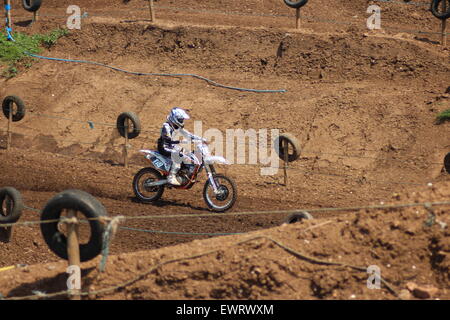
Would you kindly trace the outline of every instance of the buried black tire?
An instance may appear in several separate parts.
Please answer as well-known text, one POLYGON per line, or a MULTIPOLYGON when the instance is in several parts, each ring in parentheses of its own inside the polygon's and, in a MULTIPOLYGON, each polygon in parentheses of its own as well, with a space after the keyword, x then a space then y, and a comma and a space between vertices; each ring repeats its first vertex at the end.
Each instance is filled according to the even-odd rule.
POLYGON ((450 174, 450 153, 449 153, 445 156, 444 161, 444 167, 446 171, 446 172, 450 174))
POLYGON ((22 4, 24 9, 30 12, 35 12, 39 10, 41 6, 42 2, 42 0, 22 0, 22 4))
POLYGON ((133 112, 123 112, 125 113, 120 114, 118 118, 117 119, 117 129, 119 133, 122 137, 126 137, 125 136, 126 131, 128 131, 128 139, 133 139, 139 136, 139 135, 141 131, 141 124, 138 115, 133 112), (127 119, 129 124, 128 130, 125 129, 127 119))
POLYGON ((444 20, 448 19, 450 16, 450 0, 433 0, 431 3, 431 7, 430 9, 432 13, 435 17, 439 19, 444 20), (441 6, 443 10, 444 3, 446 5, 446 9, 441 11, 440 10, 441 6))
POLYGON ((146 203, 150 203, 156 201, 160 199, 164 191, 164 185, 154 186, 150 187, 146 186, 146 184, 157 181, 163 179, 162 175, 156 169, 148 167, 140 170, 138 172, 134 177, 133 182, 133 190, 137 198, 142 202, 146 203))
POLYGON ((302 7, 307 4, 308 0, 297 0, 299 1, 284 0, 284 3, 288 6, 292 8, 298 8, 302 7))
MULTIPOLYGON (((82 214, 88 219, 106 217, 107 215, 106 210, 100 202, 91 195, 81 190, 67 190, 58 194, 48 201, 41 214, 41 222, 48 220, 56 220, 60 219, 63 210, 73 210, 82 214)), ((95 220, 89 220, 90 232, 90 236, 88 242, 79 246, 80 256, 80 261, 83 262, 91 260, 101 253, 103 242, 103 233, 105 229, 104 224, 97 219, 95 220)), ((59 222, 41 223, 41 232, 45 241, 50 249, 59 257, 68 260, 67 247, 67 238, 63 233, 59 231, 58 226, 59 222)))
POLYGON ((278 136, 275 140, 275 150, 280 158, 280 159, 284 161, 285 159, 285 154, 284 147, 286 143, 288 146, 288 156, 287 158, 288 162, 292 162, 296 160, 300 157, 300 150, 301 150, 299 141, 297 139, 293 134, 289 133, 283 133, 278 136), (292 150, 292 153, 289 153, 289 150, 292 150))
POLYGON ((12 116, 12 120, 13 122, 17 122, 23 119, 25 115, 25 105, 24 103, 19 97, 15 96, 7 96, 3 101, 2 105, 3 113, 8 120, 11 110, 13 111, 12 116), (18 106, 16 107, 18 108, 14 108, 14 105, 18 106))
POLYGON ((313 216, 307 212, 305 211, 301 211, 303 212, 294 213, 289 215, 283 222, 283 224, 290 224, 298 222, 304 220, 309 220, 313 219, 313 216))
POLYGON ((214 174, 214 180, 218 188, 219 193, 215 194, 209 178, 206 182, 203 189, 203 194, 204 200, 208 206, 212 211, 219 212, 223 212, 231 208, 234 204, 237 198, 237 190, 236 185, 233 180, 223 175, 219 174, 214 174), (213 191, 210 195, 209 191, 213 191), (215 203, 216 200, 219 203, 215 203))
POLYGON ((3 222, 5 224, 17 222, 20 218, 24 207, 21 195, 19 191, 14 188, 10 187, 5 187, 0 189, 0 227, 3 222))

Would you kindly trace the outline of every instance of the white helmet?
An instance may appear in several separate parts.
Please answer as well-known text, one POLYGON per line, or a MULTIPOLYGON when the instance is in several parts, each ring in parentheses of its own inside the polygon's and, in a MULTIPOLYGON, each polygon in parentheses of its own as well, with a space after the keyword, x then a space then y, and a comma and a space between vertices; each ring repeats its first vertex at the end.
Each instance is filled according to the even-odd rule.
POLYGON ((190 118, 186 111, 180 108, 176 107, 172 109, 167 119, 173 125, 182 128, 184 127, 184 120, 186 120, 190 119, 190 118))

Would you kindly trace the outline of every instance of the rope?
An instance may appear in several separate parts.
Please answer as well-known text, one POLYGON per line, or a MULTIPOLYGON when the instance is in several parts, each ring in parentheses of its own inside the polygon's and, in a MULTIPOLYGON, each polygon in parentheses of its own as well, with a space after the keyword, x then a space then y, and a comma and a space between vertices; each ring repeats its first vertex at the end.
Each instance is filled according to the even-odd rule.
MULTIPOLYGON (((421 186, 424 184, 410 181, 397 181, 375 180, 368 180, 364 177, 355 177, 347 175, 341 175, 329 173, 308 171, 304 169, 291 167, 287 167, 286 170, 294 170, 302 172, 308 175, 319 175, 353 179, 357 181, 365 181, 386 184, 412 185, 421 186)), ((371 159, 381 161, 394 161, 408 164, 412 164, 411 160, 407 160, 361 156, 345 154, 339 154, 327 152, 313 151, 304 150, 303 153, 317 155, 317 156, 324 155, 329 155, 344 158, 371 159)), ((122 144, 104 143, 100 143, 96 141, 92 142, 82 142, 77 140, 63 139, 61 141, 85 145, 96 145, 109 147, 112 146, 123 146, 122 144)), ((285 169, 281 166, 269 166, 258 164, 253 164, 237 163, 233 165, 252 166, 262 168, 285 169)), ((430 162, 427 166, 442 166, 442 163, 430 162)), ((70 120, 76 122, 89 123, 93 121, 82 121, 65 118, 63 120, 70 120)), ((42 136, 39 138, 49 141, 56 141, 52 138, 42 136)), ((27 137, 34 137, 31 135, 22 133, 10 132, 27 137)), ((142 137, 137 137, 139 138, 147 141, 147 139, 142 137)), ((0 132, 6 133, 6 130, 0 130, 0 132)), ((254 146, 254 144, 249 143, 248 146, 254 146)), ((136 151, 142 148, 135 148, 136 151)), ((244 143, 239 143, 239 145, 244 145, 244 143)), ((74 158, 80 159, 80 157, 76 157, 74 158)), ((91 159, 95 158, 88 158, 91 159)))
MULTIPOLYGON (((222 88, 227 89, 240 91, 244 92, 263 93, 283 93, 288 91, 284 89, 275 90, 255 89, 242 88, 231 86, 224 85, 202 76, 194 74, 188 73, 150 73, 138 72, 130 71, 113 66, 104 64, 97 62, 85 60, 69 59, 49 57, 38 55, 31 53, 26 50, 22 51, 27 55, 36 58, 45 60, 54 61, 77 63, 84 64, 89 64, 106 68, 116 71, 134 75, 139 76, 150 76, 173 77, 190 77, 205 81, 209 84, 213 86, 222 88)), ((7 34, 9 39, 16 42, 11 33, 13 31, 7 28, 7 34)))
MULTIPOLYGON (((409 181, 399 181, 377 180, 367 180, 364 176, 358 177, 347 175, 342 175, 330 173, 309 171, 301 168, 287 167, 286 170, 301 172, 308 176, 309 175, 316 175, 341 178, 350 179, 360 182, 364 182, 385 184, 423 186, 425 183, 421 183, 409 181)), ((328 155, 346 158, 353 158, 370 159, 382 161, 394 161, 406 163, 410 163, 410 161, 402 160, 398 159, 380 158, 364 156, 356 156, 345 154, 338 154, 314 151, 304 151, 307 153, 318 155, 328 155)), ((115 144, 111 143, 107 144, 95 142, 81 142, 77 140, 63 139, 61 141, 87 145, 99 145, 108 147, 113 146, 124 146, 121 144, 115 144)), ((251 166, 261 168, 285 169, 283 166, 269 166, 258 164, 251 164, 237 163, 233 165, 251 166)), ((40 137, 40 139, 51 141, 56 141, 52 138, 46 137, 40 137)), ((427 165, 436 165, 442 166, 442 163, 436 163, 432 162, 427 165)), ((20 133, 15 133, 25 136, 32 137, 32 135, 20 133)), ((95 158, 87 157, 87 161, 90 159, 95 160, 95 158)), ((75 158, 72 156, 66 156, 72 159, 75 158)), ((7 132, 4 130, 0 130, 0 132, 7 132)), ((132 148, 138 150, 142 148, 132 148)), ((143 139, 142 137, 137 137, 143 139)))
MULTIPOLYGON (((121 144, 115 144, 111 143, 107 144, 100 143, 96 141, 94 142, 85 142, 76 140, 68 139, 62 139, 58 141, 70 142, 75 144, 88 145, 108 146, 124 146, 121 144)), ((36 136, 29 134, 19 133, 12 131, 10 131, 11 134, 15 134, 20 135, 27 137, 35 137, 36 139, 36 136)), ((41 136, 38 138, 43 140, 50 141, 56 141, 55 139, 51 137, 41 136)), ((5 130, 1 130, 0 128, 0 132, 7 133, 7 131, 5 130)))
MULTIPOLYGON (((431 208, 431 206, 445 206, 450 205, 450 201, 441 201, 439 202, 405 203, 406 204, 384 205, 374 205, 351 207, 333 207, 309 209, 305 208, 286 210, 251 211, 247 212, 217 213, 193 214, 179 214, 136 216, 122 216, 123 220, 134 220, 157 219, 189 218, 206 217, 227 217, 231 216, 254 215, 277 214, 289 214, 298 213, 304 211, 312 213, 315 212, 350 212, 364 210, 384 210, 414 207, 420 207, 431 208)), ((1 224, 1 227, 37 225, 37 224, 52 223, 66 221, 67 218, 63 217, 58 219, 39 221, 30 221, 10 223, 1 224)), ((97 220, 101 220, 105 218, 86 218, 88 219, 78 220, 81 222, 97 220)))
POLYGON ((66 59, 58 58, 47 57, 34 54, 26 52, 23 52, 28 55, 35 58, 53 61, 69 62, 76 63, 86 64, 90 64, 107 68, 117 71, 129 74, 140 76, 150 76, 173 77, 190 77, 205 81, 209 84, 213 86, 222 88, 227 89, 240 91, 244 92, 263 93, 283 93, 288 91, 284 89, 276 90, 252 89, 236 87, 224 85, 199 75, 188 73, 149 73, 129 71, 113 66, 91 61, 83 60, 66 59))
MULTIPOLYGON (((386 158, 380 158, 367 156, 363 156, 344 154, 340 154, 310 150, 302 150, 302 153, 317 155, 327 155, 345 158, 371 159, 375 160, 384 161, 395 161, 399 162, 410 163, 412 160, 406 160, 386 158)), ((94 125, 113 127, 117 127, 126 128, 123 126, 117 126, 117 124, 113 124, 107 123, 97 122, 90 120, 82 120, 44 114, 32 114, 31 116, 41 117, 70 121, 76 123, 87 123, 90 129, 94 129, 94 125)), ((64 141, 82 144, 91 145, 96 144, 105 146, 109 146, 112 144, 101 144, 97 142, 81 142, 73 140, 64 139, 64 141)), ((248 143, 244 142, 237 141, 237 145, 247 145, 250 147, 258 147, 259 143, 254 143, 250 141, 248 143)), ((153 126, 154 130, 140 130, 140 132, 145 133, 155 133, 155 130, 159 130, 159 127, 153 126)), ((361 152, 378 152, 381 150, 350 150, 348 151, 361 152)), ((427 165, 436 165, 442 166, 442 163, 431 162, 427 165)), ((53 141, 53 138, 41 137, 41 139, 45 139, 53 141)), ((270 167, 280 169, 283 167, 270 167)), ((5 133, 8 132, 5 130, 0 130, 5 133)), ((296 169, 288 167, 289 170, 296 169)), ((21 134, 25 136, 29 136, 31 135, 21 134)), ((138 138, 146 139, 139 136, 138 138)), ((262 165, 261 165, 261 167, 267 167, 262 165)))
POLYGON ((30 207, 24 204, 23 207, 25 209, 39 213, 40 213, 40 210, 30 207))
POLYGON ((404 1, 386 0, 371 0, 374 2, 380 2, 396 4, 410 5, 421 6, 429 6, 429 3, 420 2, 404 1))
POLYGON ((191 235, 210 236, 218 236, 231 235, 235 235, 244 234, 242 233, 203 233, 183 232, 171 232, 167 231, 151 230, 147 230, 134 228, 128 227, 120 227, 120 229, 142 232, 151 233, 165 234, 182 235, 191 235))
MULTIPOLYGON (((95 125, 102 126, 112 127, 117 128, 126 128, 126 126, 121 126, 117 124, 106 123, 93 121, 91 120, 82 120, 70 118, 51 115, 43 114, 32 114, 28 116, 35 117, 40 117, 52 119, 64 120, 76 123, 88 124, 90 129, 95 129, 95 125)), ((154 130, 143 130, 141 128, 140 132, 154 133, 156 131, 155 130, 159 130, 160 128, 156 126, 152 126, 149 128, 154 128, 154 130)))
POLYGON ((100 272, 104 272, 104 271, 109 253, 109 249, 110 243, 112 240, 117 231, 118 225, 119 223, 123 221, 125 217, 123 216, 117 216, 113 218, 108 218, 102 217, 104 222, 107 220, 111 221, 108 224, 108 225, 103 234, 103 240, 101 254, 102 256, 99 268, 100 272))
MULTIPOLYGON (((255 236, 257 237, 250 238, 237 243, 238 244, 243 244, 252 241, 260 239, 264 239, 272 242, 287 252, 302 260, 315 264, 330 266, 338 266, 350 268, 362 272, 367 272, 367 268, 338 262, 323 260, 315 258, 299 252, 270 237, 266 236, 255 236)), ((381 282, 386 286, 391 293, 398 297, 397 293, 389 282, 381 278, 381 282)))
POLYGON ((41 221, 27 221, 11 223, 4 223, 0 224, 1 227, 5 227, 22 226, 30 226, 44 224, 50 223, 61 222, 63 221, 62 217, 61 219, 57 219, 41 221))
MULTIPOLYGON (((219 252, 221 250, 213 250, 202 253, 185 257, 174 259, 169 260, 155 265, 148 271, 138 275, 132 279, 115 286, 110 287, 94 291, 82 292, 78 295, 83 296, 96 295, 114 291, 128 286, 142 279, 156 270, 161 267, 165 265, 177 262, 199 258, 210 254, 219 252)), ((65 290, 50 294, 40 295, 34 295, 19 297, 15 297, 4 299, 2 300, 27 300, 46 297, 46 298, 50 298, 70 294, 70 290, 65 290)))
MULTIPOLYGON (((287 167, 287 170, 300 172, 308 176, 314 175, 350 179, 361 183, 363 182, 383 184, 394 185, 402 185, 423 186, 425 183, 421 183, 409 181, 397 181, 381 180, 367 179, 363 176, 359 177, 322 172, 316 172, 304 169, 303 168, 287 167)), ((372 157, 356 156, 341 154, 326 153, 310 151, 304 152, 319 155, 329 155, 341 157, 369 159, 384 161, 394 161, 408 163, 410 162, 408 161, 398 159, 380 158, 372 157)), ((61 141, 87 145, 96 145, 109 147, 114 146, 124 146, 121 144, 115 144, 111 143, 107 144, 95 142, 80 142, 76 140, 66 139, 62 139, 61 141)), ((269 166, 258 164, 253 164, 237 163, 233 165, 250 166, 260 168, 270 168, 284 170, 284 166, 269 166)), ((86 160, 86 161, 97 160, 96 158, 90 157, 82 158, 60 154, 58 155, 72 159, 74 158, 86 160)), ((51 141, 56 141, 52 138, 46 137, 40 137, 40 139, 51 141)), ((428 165, 437 165, 442 166, 442 164, 432 162, 428 165)), ((141 148, 134 147, 130 144, 128 145, 135 150, 140 150, 141 148)), ((20 135, 32 137, 32 135, 20 133, 20 135)), ((0 129, 0 132, 6 132, 6 131, 0 129)), ((137 167, 139 166, 135 165, 133 166, 137 167)))
POLYGON ((16 267, 14 264, 13 266, 9 266, 0 268, 0 272, 9 271, 7 270, 15 269, 16 267))
MULTIPOLYGON (((208 255, 222 251, 222 249, 216 249, 214 250, 210 250, 202 253, 180 258, 171 259, 157 264, 153 266, 147 271, 142 273, 127 281, 121 283, 117 285, 95 291, 81 292, 80 295, 83 296, 98 295, 116 291, 131 285, 143 279, 161 267, 166 265, 178 262, 200 258, 208 255)), ((295 257, 310 263, 331 266, 336 266, 347 267, 360 272, 366 272, 367 268, 348 264, 330 261, 320 260, 301 253, 268 236, 258 236, 234 243, 230 246, 237 246, 252 241, 260 239, 265 239, 272 242, 287 252, 295 257)), ((28 296, 18 297, 4 298, 4 300, 26 300, 44 298, 50 298, 70 294, 70 290, 66 290, 48 294, 40 293, 28 296)), ((391 293, 398 297, 397 292, 389 282, 381 278, 381 281, 391 293)))
POLYGON ((156 215, 148 216, 142 216, 126 217, 127 220, 154 219, 169 218, 183 218, 206 217, 222 217, 229 216, 252 215, 275 214, 290 214, 297 213, 302 211, 306 211, 311 213, 316 212, 329 212, 352 211, 369 210, 380 209, 384 210, 389 209, 394 209, 412 207, 421 207, 426 205, 433 206, 446 205, 450 205, 450 201, 444 201, 442 202, 435 202, 413 203, 402 204, 392 205, 374 205, 354 207, 348 207, 332 208, 334 207, 312 209, 304 208, 289 210, 256 211, 244 212, 222 213, 194 214, 175 215, 171 215, 155 216, 156 215))
MULTIPOLYGON (((94 129, 94 125, 113 127, 119 128, 117 127, 125 128, 125 126, 118 126, 115 124, 97 122, 90 120, 82 120, 44 114, 33 114, 30 116, 43 117, 53 119, 65 120, 70 122, 88 124, 90 129, 94 129)), ((367 156, 362 156, 343 154, 337 154, 333 153, 310 150, 302 150, 302 153, 318 155, 327 155, 340 157, 351 158, 369 159, 385 161, 395 161, 400 162, 409 163, 410 161, 398 159, 382 158, 373 157, 367 156)), ((249 141, 248 143, 237 142, 237 145, 247 145, 250 147, 257 147, 259 143, 253 143, 249 141)), ((150 127, 156 129, 154 130, 140 130, 141 133, 155 133, 156 130, 159 130, 159 127, 155 126, 150 127)), ((83 144, 93 144, 97 142, 78 142, 74 140, 68 140, 64 139, 63 141, 66 141, 83 144)), ((357 152, 377 152, 381 150, 350 150, 357 152)), ((429 165, 443 165, 440 163, 430 162, 429 165)), ((2 132, 6 132, 4 129, 2 132)))

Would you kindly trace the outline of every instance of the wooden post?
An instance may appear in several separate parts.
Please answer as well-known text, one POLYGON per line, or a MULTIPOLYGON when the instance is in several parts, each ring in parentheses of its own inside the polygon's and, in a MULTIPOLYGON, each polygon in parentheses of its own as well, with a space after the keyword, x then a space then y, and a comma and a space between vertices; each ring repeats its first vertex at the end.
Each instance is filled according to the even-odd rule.
POLYGON ((7 150, 10 150, 12 137, 11 129, 12 125, 12 117, 14 109, 13 102, 10 102, 9 105, 9 112, 7 130, 7 150))
MULTIPOLYGON (((7 21, 7 28, 11 28, 12 27, 11 16, 11 10, 5 10, 6 17, 7 21)), ((11 7, 11 1, 9 0, 4 0, 4 2, 5 6, 9 6, 10 9, 11 7)))
POLYGON ((124 155, 124 164, 125 168, 128 168, 128 143, 129 139, 128 138, 129 122, 129 118, 126 118, 125 121, 125 138, 124 155))
POLYGON ((300 29, 301 22, 300 17, 300 8, 296 8, 296 29, 300 29))
POLYGON ((446 27, 446 19, 444 20, 442 20, 442 40, 441 42, 443 47, 446 47, 447 42, 446 27))
POLYGON ((0 242, 7 243, 9 243, 11 239, 12 235, 12 227, 0 227, 0 242))
POLYGON ((155 22, 155 17, 154 2, 153 0, 149 0, 149 12, 150 14, 151 22, 155 22))
POLYGON ((34 13, 33 11, 33 22, 34 22, 38 21, 38 15, 39 17, 38 12, 39 11, 35 11, 34 13))
MULTIPOLYGON (((80 267, 80 254, 79 250, 78 229, 78 223, 69 222, 67 225, 67 246, 68 260, 69 266, 76 266, 80 267)), ((71 291, 74 292, 69 299, 73 300, 80 300, 81 298, 79 294, 79 289, 71 291)), ((67 216, 69 219, 74 218, 76 219, 77 215, 77 211, 70 209, 67 216)))
POLYGON ((286 139, 283 146, 284 152, 284 182, 285 186, 287 186, 288 180, 287 172, 288 166, 288 142, 286 139))
MULTIPOLYGON (((443 47, 446 47, 447 38, 446 33, 446 20, 448 19, 443 19, 442 22, 442 34, 441 43, 443 47)), ((442 0, 443 6, 443 12, 446 12, 447 10, 447 1, 445 0, 443 2, 442 0)))

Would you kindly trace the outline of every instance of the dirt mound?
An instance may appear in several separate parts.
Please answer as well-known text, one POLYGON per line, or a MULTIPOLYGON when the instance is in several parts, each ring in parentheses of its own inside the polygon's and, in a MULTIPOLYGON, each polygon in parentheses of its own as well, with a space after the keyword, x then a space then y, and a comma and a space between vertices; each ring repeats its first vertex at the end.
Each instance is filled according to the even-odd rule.
MULTIPOLYGON (((332 139, 339 150, 361 150, 360 145, 384 156, 383 148, 406 149, 409 153, 426 154, 424 150, 411 150, 411 140, 419 146, 418 139, 437 140, 429 146, 441 153, 440 128, 431 126, 435 112, 448 106, 448 97, 437 100, 445 92, 449 70, 448 60, 442 59, 442 54, 431 47, 395 38, 357 35, 322 35, 236 28, 163 27, 93 23, 61 40, 60 44, 45 54, 56 57, 75 57, 116 65, 129 70, 169 73, 193 73, 205 76, 221 83, 245 88, 276 89, 288 89, 286 94, 261 95, 229 91, 212 87, 201 81, 185 78, 138 77, 103 69, 96 66, 40 61, 30 70, 19 77, 6 81, 0 91, 0 95, 18 94, 26 101, 30 110, 29 119, 19 124, 23 147, 36 146, 47 151, 56 151, 66 154, 81 154, 117 161, 122 157, 116 147, 122 142, 117 132, 110 127, 99 125, 89 130, 87 121, 112 124, 119 113, 129 110, 139 113, 145 129, 145 136, 132 142, 137 149, 156 139, 161 121, 172 104, 182 105, 191 109, 193 118, 207 121, 208 126, 223 130, 227 128, 260 128, 275 127, 295 133, 305 144, 306 150, 311 139, 316 147, 323 143, 328 150, 332 139), (40 118, 32 112, 48 114, 87 122, 75 123, 62 119, 55 123, 54 118, 40 118), (423 127, 430 127, 431 133, 423 134, 423 127), (394 130, 395 138, 385 134, 394 130), (358 132, 355 137, 350 137, 349 132, 358 132)), ((421 142, 420 146, 427 146, 430 142, 421 142)), ((432 154, 436 151, 425 150, 432 154)))
MULTIPOLYGON (((423 207, 417 207, 383 210, 364 210, 354 214, 346 214, 333 218, 307 221, 237 236, 220 237, 156 250, 109 257, 106 273, 99 274, 94 269, 100 260, 83 264, 85 289, 93 291, 109 287, 134 278, 138 274, 145 274, 131 284, 111 292, 96 295, 92 294, 89 298, 124 299, 359 299, 392 299, 396 296, 383 285, 381 289, 368 289, 366 267, 375 265, 381 270, 381 279, 387 282, 391 289, 404 298, 409 295, 404 290, 413 284, 423 287, 431 286, 432 298, 449 299, 450 275, 449 215, 445 206, 435 206, 432 214, 423 207)), ((32 289, 49 293, 64 289, 64 262, 33 266, 4 272, 0 281, 1 293, 6 296, 20 296, 30 294, 32 289)), ((401 198, 391 203, 417 203, 425 201, 448 201, 450 183, 442 183, 401 198)))
POLYGON ((328 80, 379 79, 401 79, 432 75, 443 76, 449 72, 447 59, 432 58, 436 53, 408 41, 394 38, 372 37, 362 34, 321 35, 259 30, 182 27, 126 26, 93 23, 61 41, 57 49, 66 52, 82 52, 86 58, 99 57, 106 63, 116 60, 123 61, 123 58, 156 62, 153 68, 157 71, 187 69, 203 69, 209 73, 224 71, 245 74, 250 73, 260 76, 266 75, 288 77, 304 80, 317 79, 320 75, 328 80), (251 41, 256 38, 260 41, 251 41))
MULTIPOLYGON (((326 32, 339 30, 344 31, 367 30, 366 21, 370 14, 366 12, 370 5, 378 5, 381 9, 382 27, 389 32, 408 32, 412 31, 433 32, 439 32, 439 20, 433 17, 430 11, 428 2, 421 2, 395 1, 391 3, 378 1, 356 0, 351 2, 344 0, 336 0, 331 3, 325 0, 311 1, 301 9, 302 28, 310 28, 316 31, 326 32)), ((295 28, 295 10, 288 7, 282 1, 274 0, 251 0, 243 2, 238 0, 223 1, 193 0, 174 1, 170 0, 155 0, 156 18, 160 21, 176 21, 180 23, 219 25, 237 25, 257 27, 288 28, 295 28)), ((77 2, 83 13, 87 12, 90 18, 96 17, 106 19, 112 17, 119 18, 123 21, 131 21, 149 19, 148 2, 144 0, 135 0, 127 1, 117 0, 113 1, 99 0, 81 0, 77 2)), ((62 21, 67 15, 65 11, 68 6, 73 4, 68 0, 47 0, 41 8, 41 15, 53 15, 52 19, 58 19, 62 21)), ((412 34, 427 41, 438 39, 438 35, 426 34, 412 34)), ((13 12, 21 17, 26 16, 20 4, 13 4, 13 12)))

